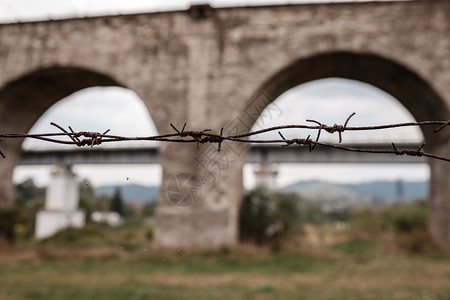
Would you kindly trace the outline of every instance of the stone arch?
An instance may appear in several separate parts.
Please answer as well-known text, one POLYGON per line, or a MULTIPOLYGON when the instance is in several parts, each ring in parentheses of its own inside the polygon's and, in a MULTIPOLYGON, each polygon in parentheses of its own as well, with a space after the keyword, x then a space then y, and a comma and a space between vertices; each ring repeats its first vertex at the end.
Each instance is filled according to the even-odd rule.
MULTIPOLYGON (((98 86, 115 86, 124 87, 124 85, 110 75, 105 74, 84 68, 72 66, 54 66, 35 70, 8 82, 0 90, 0 128, 5 132, 28 132, 35 122, 42 116, 45 111, 58 101, 80 90, 91 87, 98 86)), ((12 176, 14 168, 20 158, 22 139, 9 139, 1 142, 0 147, 7 157, 0 165, 0 209, 7 209, 12 207, 14 203, 13 193, 12 176)))
MULTIPOLYGON (((445 120, 449 118, 450 110, 441 96, 422 78, 418 74, 398 63, 378 55, 363 53, 339 52, 332 52, 300 59, 279 71, 263 83, 257 94, 265 93, 271 99, 275 99, 284 92, 293 87, 314 80, 332 77, 337 77, 356 80, 370 84, 383 90, 397 99, 408 109, 416 120, 445 120)), ((429 146, 446 142, 445 136, 432 134, 433 128, 423 128, 425 139, 429 146)), ((255 122, 248 114, 241 117, 249 124, 255 122)), ((248 101, 248 106, 259 105, 253 98, 248 101)), ((262 112, 264 108, 255 106, 249 110, 262 112)))
MULTIPOLYGON (((332 52, 302 58, 283 68, 264 82, 252 98, 247 101, 245 110, 240 116, 244 123, 253 125, 259 115, 255 113, 249 114, 244 112, 249 111, 261 113, 265 107, 284 92, 293 87, 314 80, 332 77, 337 77, 356 80, 370 84, 383 90, 397 99, 413 116, 417 121, 428 120, 450 120, 450 108, 444 98, 439 95, 429 82, 406 66, 381 56, 370 53, 332 52), (264 100, 258 101, 262 94, 264 100)), ((445 176, 450 172, 450 167, 448 163, 435 160, 429 160, 431 172, 430 187, 429 218, 429 229, 436 242, 445 247, 450 248, 450 202, 448 198, 450 194, 450 188, 445 176)), ((422 129, 427 147, 427 151, 446 157, 450 156, 450 135, 448 130, 439 134, 433 133, 433 128, 427 127, 422 129)))
POLYGON ((86 88, 96 86, 124 86, 110 76, 82 68, 74 67, 64 67, 54 66, 33 71, 7 83, 0 89, 1 112, 3 125, 16 131, 19 130, 23 132, 27 131, 46 110, 52 105, 61 99, 73 93, 86 88))

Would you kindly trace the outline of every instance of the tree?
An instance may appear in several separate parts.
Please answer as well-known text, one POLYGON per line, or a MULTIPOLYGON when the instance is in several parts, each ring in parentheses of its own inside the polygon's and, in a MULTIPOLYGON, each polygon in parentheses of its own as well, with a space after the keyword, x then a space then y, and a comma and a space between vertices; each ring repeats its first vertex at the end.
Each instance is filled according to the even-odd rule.
POLYGON ((122 217, 124 214, 124 206, 123 199, 122 197, 120 188, 117 187, 113 196, 111 200, 110 209, 110 210, 119 213, 122 217))
POLYGON ((288 232, 293 223, 299 222, 299 211, 298 207, 301 201, 300 197, 296 194, 290 193, 283 193, 270 190, 263 187, 258 187, 245 195, 240 212, 240 236, 241 240, 251 240, 258 244, 262 244, 275 241, 288 232))
POLYGON ((23 182, 16 185, 15 186, 15 203, 19 206, 23 206, 30 202, 31 201, 35 200, 35 199, 44 197, 45 192, 45 188, 40 188, 35 185, 33 180, 32 179, 28 179, 23 182))
POLYGON ((15 238, 29 238, 33 236, 35 227, 35 220, 37 212, 43 208, 45 204, 45 188, 37 187, 34 183, 32 179, 28 179, 23 182, 15 185, 15 200, 16 206, 13 210, 0 212, 0 236, 4 236, 11 241, 15 238))
POLYGON ((152 217, 154 215, 155 205, 156 207, 156 202, 152 201, 148 201, 144 203, 142 209, 142 215, 145 217, 152 217))
POLYGON ((83 179, 79 184, 79 205, 81 209, 83 209, 86 214, 86 217, 87 221, 90 221, 90 217, 94 209, 95 203, 96 201, 95 196, 95 192, 91 184, 87 179, 83 179))

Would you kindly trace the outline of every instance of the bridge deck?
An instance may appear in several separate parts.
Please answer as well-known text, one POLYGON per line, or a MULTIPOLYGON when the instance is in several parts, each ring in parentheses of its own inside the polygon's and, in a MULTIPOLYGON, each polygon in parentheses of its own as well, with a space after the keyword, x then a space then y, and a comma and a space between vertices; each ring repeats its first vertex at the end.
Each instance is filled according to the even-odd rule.
MULTIPOLYGON (((426 158, 421 157, 399 156, 391 154, 376 154, 351 152, 321 147, 317 147, 311 154, 306 147, 295 146, 287 147, 282 147, 278 145, 252 145, 246 157, 247 163, 427 163, 426 158)), ((67 150, 35 151, 23 151, 18 165, 63 165, 86 164, 159 164, 158 148, 152 147, 146 148, 122 148, 110 149, 106 148, 67 150)), ((366 145, 344 145, 362 149, 392 150, 389 146, 383 145, 366 145)), ((418 145, 406 144, 396 146, 399 149, 416 149, 418 145)), ((233 161, 233 156, 227 158, 233 161)))

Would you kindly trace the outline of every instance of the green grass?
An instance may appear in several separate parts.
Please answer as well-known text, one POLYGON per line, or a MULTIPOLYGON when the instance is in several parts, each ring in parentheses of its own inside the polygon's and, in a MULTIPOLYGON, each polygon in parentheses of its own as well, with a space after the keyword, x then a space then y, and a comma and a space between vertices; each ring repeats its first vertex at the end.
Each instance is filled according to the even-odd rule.
POLYGON ((342 253, 355 256, 367 256, 373 254, 374 251, 377 246, 377 245, 376 241, 372 240, 357 239, 353 239, 348 241, 336 244, 329 248, 336 250, 342 253))
MULTIPOLYGON (((305 299, 330 300, 349 299, 385 299, 450 300, 450 256, 443 254, 407 254, 408 252, 387 252, 382 249, 393 240, 378 238, 355 238, 350 235, 343 239, 341 235, 332 244, 323 244, 294 253, 281 251, 273 254, 267 249, 243 246, 235 250, 214 252, 154 251, 142 228, 138 227, 112 229, 95 226, 68 230, 44 242, 27 242, 10 249, 0 249, 0 300, 45 299, 83 300, 166 299, 238 299, 262 300, 305 299)), ((329 229, 324 233, 335 237, 336 232, 329 229)))
POLYGON ((166 255, 162 253, 136 254, 100 259, 79 258, 67 259, 35 259, 20 261, 2 260, 0 271, 0 299, 122 299, 296 299, 325 299, 329 300, 348 299, 450 299, 450 258, 436 258, 421 256, 373 256, 365 262, 353 261, 349 255, 338 259, 326 259, 309 255, 256 253, 252 255, 233 253, 227 255, 221 254, 180 254, 172 252, 166 255))

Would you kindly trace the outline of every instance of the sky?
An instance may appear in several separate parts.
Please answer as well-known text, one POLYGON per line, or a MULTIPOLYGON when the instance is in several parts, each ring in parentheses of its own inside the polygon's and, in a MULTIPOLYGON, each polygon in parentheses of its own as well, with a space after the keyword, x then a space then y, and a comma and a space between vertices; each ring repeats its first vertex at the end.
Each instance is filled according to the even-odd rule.
MULTIPOLYGON (((357 126, 408 121, 413 120, 408 111, 389 95, 376 88, 362 83, 339 79, 328 79, 305 84, 287 91, 274 102, 276 114, 262 113, 263 117, 256 123, 264 127, 292 123, 304 123, 305 119, 316 119, 327 124, 342 124, 351 112, 357 112, 349 124, 357 126)), ((122 135, 143 135, 156 134, 156 130, 152 121, 142 102, 133 91, 120 88, 91 88, 76 93, 58 102, 46 112, 30 131, 33 132, 51 132, 55 130, 48 124, 52 121, 64 126, 70 125, 76 130, 103 131, 109 128, 112 133, 122 135), (84 109, 88 102, 90 108, 87 113, 84 109), (84 120, 76 119, 78 115, 84 115, 84 120), (72 113, 83 110, 83 114, 72 113), (106 117, 98 118, 99 114, 106 117), (107 110, 113 106, 113 111, 107 110)), ((0 22, 6 23, 10 22, 53 19, 99 15, 186 9, 192 3, 202 3, 206 1, 168 0, 162 1, 140 0, 116 1, 108 0, 1 0, 0 5, 0 22)), ((301 180, 317 179, 338 182, 356 182, 385 179, 392 180, 426 180, 430 177, 428 165, 357 165, 293 164, 286 166, 278 166, 279 171, 278 182, 280 187, 301 180)), ((111 166, 80 166, 73 167, 79 177, 89 179, 94 185, 135 183, 149 185, 159 184, 161 171, 160 166, 137 166, 133 165, 111 166)), ((355 134, 344 132, 345 141, 390 141, 409 136, 412 142, 418 142, 422 139, 420 131, 413 130, 405 132, 394 130, 374 133, 355 134)), ((31 176, 40 186, 48 183, 51 167, 29 167, 19 166, 14 173, 14 181, 19 182, 31 176)), ((216 0, 208 2, 214 7, 246 5, 303 3, 318 2, 343 2, 322 0, 268 1, 216 0)), ((244 170, 245 186, 250 188, 254 182, 253 166, 246 166, 244 170)), ((38 149, 49 147, 46 143, 26 140, 23 145, 25 149, 38 149)), ((141 146, 134 141, 131 145, 116 144, 113 146, 141 146)), ((325 137, 332 141, 337 136, 325 137)), ((287 132, 286 137, 292 136, 287 132)))
MULTIPOLYGON (((212 0, 208 1, 200 0, 160 0, 158 1, 152 0, 53 0, 0 0, 0 21, 7 22, 38 20, 67 18, 68 17, 75 17, 92 16, 110 14, 121 14, 141 12, 149 12, 187 9, 191 4, 208 3, 214 7, 240 6, 274 4, 287 4, 306 3, 329 2, 364 2, 368 0, 263 0, 212 0)), ((382 0, 372 0, 375 1, 384 1, 382 0)))

